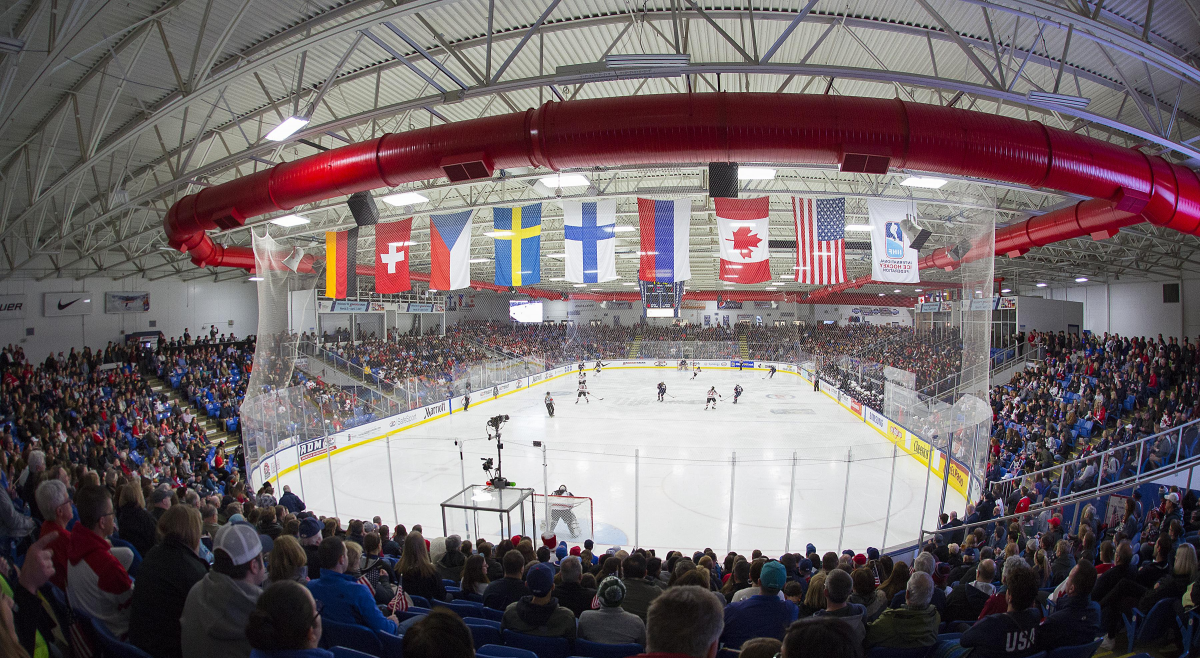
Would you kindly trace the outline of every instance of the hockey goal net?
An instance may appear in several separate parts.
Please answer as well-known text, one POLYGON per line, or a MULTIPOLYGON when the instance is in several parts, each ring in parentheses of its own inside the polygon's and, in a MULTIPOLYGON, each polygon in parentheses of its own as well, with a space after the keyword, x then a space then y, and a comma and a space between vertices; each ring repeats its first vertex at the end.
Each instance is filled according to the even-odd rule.
POLYGON ((533 502, 536 512, 542 519, 539 523, 539 530, 546 531, 547 519, 550 525, 549 529, 560 541, 581 542, 587 539, 594 539, 594 527, 593 500, 589 497, 565 496, 548 496, 540 494, 533 494, 533 502))

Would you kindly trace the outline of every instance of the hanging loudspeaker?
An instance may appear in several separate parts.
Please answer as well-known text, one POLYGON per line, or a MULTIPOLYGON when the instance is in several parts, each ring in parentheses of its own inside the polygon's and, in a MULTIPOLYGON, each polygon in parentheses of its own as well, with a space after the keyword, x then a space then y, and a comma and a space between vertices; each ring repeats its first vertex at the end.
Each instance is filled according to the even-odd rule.
POLYGON ((373 226, 377 224, 379 217, 378 209, 372 196, 367 190, 350 195, 347 200, 347 205, 353 216, 357 226, 373 226))
POLYGON ((738 163, 709 162, 709 196, 713 198, 738 198, 738 163))

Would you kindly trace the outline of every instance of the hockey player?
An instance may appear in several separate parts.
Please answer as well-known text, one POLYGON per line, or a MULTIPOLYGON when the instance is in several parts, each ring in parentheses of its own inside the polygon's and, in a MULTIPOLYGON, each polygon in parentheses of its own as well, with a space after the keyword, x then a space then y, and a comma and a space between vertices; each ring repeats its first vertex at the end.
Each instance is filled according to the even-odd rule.
POLYGON ((590 404, 590 400, 586 382, 587 381, 581 380, 578 385, 577 394, 577 398, 575 402, 578 405, 578 398, 584 398, 586 402, 590 404))
POLYGON ((604 364, 599 360, 597 360, 596 363, 594 371, 596 375, 600 374, 603 366, 604 364))
POLYGON ((700 365, 698 361, 693 361, 693 375, 692 379, 694 380, 701 371, 700 365))
POLYGON ((773 364, 769 369, 769 372, 768 379, 774 378, 773 377, 776 372, 776 368, 773 364))
POLYGON ((677 367, 677 371, 682 372, 686 372, 688 368, 688 363, 686 359, 681 359, 677 367))
POLYGON ((709 390, 707 394, 705 410, 709 410, 709 405, 711 404, 713 409, 715 410, 717 398, 719 395, 716 390, 714 385, 709 390))
POLYGON ((666 388, 665 383, 660 381, 657 386, 658 396, 658 401, 663 403, 666 392, 666 388))
MULTIPOLYGON (((567 524, 571 538, 575 538, 579 536, 579 522, 572 510, 574 506, 570 501, 552 501, 550 504, 550 531, 556 528, 560 519, 567 524)), ((560 485, 560 487, 553 492, 552 496, 557 497, 573 497, 572 493, 568 491, 566 485, 560 485)))
POLYGON ((733 404, 737 404, 738 399, 743 392, 743 387, 739 384, 735 386, 734 391, 733 404))
POLYGON ((464 392, 463 401, 463 410, 464 412, 469 409, 470 401, 470 393, 469 389, 464 392))
POLYGON ((581 375, 584 372, 585 368, 585 364, 583 360, 581 359, 578 365, 578 370, 581 375))
POLYGON ((554 418, 554 401, 549 391, 547 391, 544 398, 544 402, 550 418, 554 418))

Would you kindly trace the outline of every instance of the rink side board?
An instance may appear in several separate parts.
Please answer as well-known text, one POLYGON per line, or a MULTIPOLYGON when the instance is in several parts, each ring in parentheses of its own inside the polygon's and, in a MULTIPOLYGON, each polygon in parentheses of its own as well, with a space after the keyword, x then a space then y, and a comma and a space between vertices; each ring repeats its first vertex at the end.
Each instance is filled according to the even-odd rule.
MULTIPOLYGON (((268 478, 276 480, 298 469, 352 449, 463 411, 464 395, 452 398, 340 432, 325 438, 321 447, 301 457, 300 449, 321 439, 290 443, 266 455, 250 470, 249 475, 257 487, 268 478)), ((931 444, 901 425, 859 402, 827 380, 822 379, 820 391, 932 472, 939 480, 943 478, 947 457, 942 451, 933 449, 931 444)), ((471 392, 471 408, 578 372, 577 364, 571 364, 471 392)), ((701 369, 768 372, 773 365, 779 373, 792 374, 811 384, 814 373, 795 364, 764 361, 746 361, 740 366, 741 360, 698 360, 701 369)), ((604 364, 603 369, 652 369, 676 371, 679 361, 667 359, 627 360, 615 359, 604 364)), ((965 466, 954 460, 950 460, 951 488, 968 499, 969 473, 965 466)), ((585 372, 594 372, 594 361, 585 363, 585 372)))

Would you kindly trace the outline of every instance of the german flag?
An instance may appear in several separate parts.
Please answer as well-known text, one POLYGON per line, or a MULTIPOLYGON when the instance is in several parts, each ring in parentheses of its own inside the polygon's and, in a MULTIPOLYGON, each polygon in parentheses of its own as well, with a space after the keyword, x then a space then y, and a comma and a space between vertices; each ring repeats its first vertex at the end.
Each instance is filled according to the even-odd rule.
POLYGON ((359 227, 347 231, 337 232, 326 232, 326 284, 325 297, 335 299, 343 299, 350 295, 357 296, 357 279, 356 262, 359 227))

